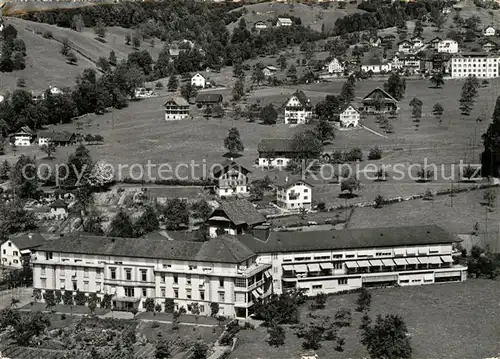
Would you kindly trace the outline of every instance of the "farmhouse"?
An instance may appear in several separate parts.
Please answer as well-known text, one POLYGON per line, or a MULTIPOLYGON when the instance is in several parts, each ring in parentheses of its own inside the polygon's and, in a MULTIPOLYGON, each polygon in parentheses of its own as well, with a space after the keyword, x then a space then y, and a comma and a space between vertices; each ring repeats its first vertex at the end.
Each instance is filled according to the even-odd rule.
POLYGON ((335 120, 339 122, 340 126, 345 128, 352 127, 356 127, 359 125, 360 115, 359 111, 351 104, 346 104, 341 107, 336 115, 335 120))
POLYGON ((336 75, 343 74, 345 70, 345 66, 344 65, 339 59, 335 58, 328 63, 328 73, 333 74, 338 74, 336 75))
POLYGON ((23 261, 31 256, 31 251, 41 245, 45 242, 45 238, 38 233, 21 233, 9 238, 0 245, 0 254, 2 266, 6 266, 16 268, 22 268, 23 261))
POLYGON ((398 101, 384 90, 378 87, 364 97, 362 101, 362 111, 370 113, 375 113, 397 111, 398 109, 398 101))
POLYGON ((278 18, 276 23, 276 27, 285 27, 292 26, 293 24, 292 20, 289 18, 278 18))
POLYGON ((185 99, 181 97, 176 96, 167 100, 164 105, 165 113, 165 120, 168 121, 177 120, 181 120, 185 119, 189 117, 189 103, 185 99))
POLYGON ((278 71, 278 69, 274 66, 266 66, 263 70, 264 75, 267 77, 269 77, 275 75, 278 71))
POLYGON ((198 107, 200 108, 203 106, 210 107, 218 104, 222 104, 223 98, 222 94, 212 93, 201 93, 199 94, 198 94, 195 101, 198 107))
POLYGON ((409 71, 414 72, 420 69, 420 60, 417 55, 411 54, 406 54, 402 53, 404 54, 395 54, 393 58, 391 63, 391 67, 397 69, 403 69, 409 71))
POLYGON ((500 56, 481 52, 463 52, 453 56, 451 60, 451 78, 465 78, 469 76, 475 76, 479 78, 493 78, 498 77, 499 72, 500 56))
POLYGON ((76 134, 65 131, 66 132, 44 131, 40 131, 37 137, 39 146, 48 145, 50 142, 57 146, 66 146, 74 144, 75 140, 76 134))
POLYGON ((375 47, 377 48, 381 46, 382 44, 382 38, 380 37, 372 37, 369 39, 369 43, 371 47, 375 47))
POLYGON ((302 91, 298 90, 286 101, 285 106, 285 111, 284 124, 306 124, 311 120, 312 116, 312 106, 309 98, 302 91))
POLYGON ((235 162, 233 160, 229 160, 224 163, 213 173, 213 177, 217 182, 216 187, 217 195, 221 197, 239 195, 247 195, 249 190, 248 187, 248 176, 251 172, 251 171, 235 162))
POLYGON ((67 218, 69 213, 68 210, 68 205, 60 199, 56 199, 50 206, 50 215, 58 219, 65 219, 67 218))
POLYGON ((257 210, 251 202, 243 199, 231 199, 227 200, 223 200, 218 208, 216 208, 210 216, 207 222, 209 229, 209 233, 211 237, 217 236, 217 232, 220 231, 233 235, 246 233, 255 226, 260 225, 266 222, 266 218, 259 212, 257 210))
POLYGON ((429 41, 429 47, 430 47, 435 50, 438 50, 438 45, 439 43, 442 39, 439 37, 435 37, 429 41))
POLYGON ((498 44, 494 41, 490 39, 485 39, 487 40, 482 43, 482 50, 487 53, 494 52, 498 49, 498 44))
POLYGON ((299 210, 303 209, 307 210, 311 209, 312 199, 312 185, 308 183, 301 178, 290 179, 289 177, 285 177, 281 182, 277 184, 276 197, 277 205, 281 208, 287 210, 299 210))
POLYGON ((191 79, 191 85, 198 88, 205 88, 206 83, 206 79, 199 73, 196 73, 191 79))
POLYGON ((296 157, 297 152, 295 149, 295 145, 293 139, 289 138, 266 138, 260 140, 257 146, 259 155, 258 164, 261 168, 285 167, 288 165, 289 161, 296 157))
POLYGON ((404 53, 409 53, 411 52, 413 48, 413 44, 409 41, 407 40, 403 40, 397 44, 398 46, 398 51, 404 53))
POLYGON ((254 28, 259 30, 264 29, 268 28, 267 27, 266 23, 263 21, 257 21, 256 23, 255 21, 254 28))
POLYGON ((378 58, 372 58, 366 59, 361 66, 361 71, 367 72, 367 73, 371 72, 375 74, 385 73, 390 72, 392 68, 392 64, 388 62, 382 60, 378 58))
POLYGON ((10 135, 10 142, 14 144, 16 146, 30 146, 34 139, 36 135, 29 127, 30 126, 23 126, 16 132, 10 135))
POLYGON ((424 42, 423 38, 419 37, 420 36, 415 36, 410 39, 411 43, 412 43, 413 49, 414 50, 418 49, 424 46, 424 42))
POLYGON ((443 39, 438 43, 438 47, 437 51, 443 53, 457 53, 458 51, 458 42, 454 40, 450 39, 443 39))
POLYGON ((484 29, 483 30, 483 35, 486 36, 495 36, 496 32, 495 28, 493 26, 489 26, 484 29))

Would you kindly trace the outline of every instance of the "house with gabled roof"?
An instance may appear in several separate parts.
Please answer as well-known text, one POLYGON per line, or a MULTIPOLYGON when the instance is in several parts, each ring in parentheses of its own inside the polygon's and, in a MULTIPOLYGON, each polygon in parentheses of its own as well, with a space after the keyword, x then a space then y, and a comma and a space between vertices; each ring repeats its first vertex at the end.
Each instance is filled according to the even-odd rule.
POLYGON ((413 43, 408 40, 402 40, 397 44, 398 48, 398 51, 404 53, 409 53, 411 52, 413 48, 413 43))
POLYGON ((219 197, 234 196, 240 195, 245 196, 249 194, 249 181, 248 176, 252 172, 232 159, 226 161, 214 170, 213 177, 216 181, 216 192, 219 197))
POLYGON ((498 48, 498 43, 488 38, 482 44, 482 50, 487 53, 496 51, 498 48))
POLYGON ((437 51, 441 53, 457 53, 459 49, 457 41, 452 39, 442 39, 438 44, 438 46, 437 51))
POLYGON ((327 65, 329 74, 335 74, 340 75, 344 73, 345 69, 345 64, 344 64, 337 58, 333 58, 327 65))
POLYGON ((69 213, 68 208, 68 204, 63 201, 60 199, 56 199, 55 201, 50 204, 50 215, 56 217, 54 218, 63 219, 67 218, 69 213))
POLYGON ((288 27, 293 25, 293 23, 291 19, 289 18, 278 18, 276 23, 276 27, 288 27))
POLYGON ((10 142, 14 144, 16 146, 30 146, 34 140, 36 136, 35 132, 31 130, 32 129, 28 126, 22 126, 19 130, 14 133, 10 135, 10 142))
POLYGON ((392 96, 380 87, 373 90, 367 95, 363 98, 362 103, 362 111, 369 113, 376 113, 396 111, 398 110, 398 101, 392 96))
POLYGON ((392 64, 391 63, 376 57, 370 57, 372 58, 365 59, 362 64, 361 67, 361 71, 365 71, 364 72, 377 74, 390 72, 392 68, 392 64))
POLYGON ((285 210, 295 211, 304 210, 310 210, 312 207, 312 190, 313 186, 299 176, 300 177, 292 177, 286 176, 278 181, 276 184, 276 204, 281 208, 285 210))
POLYGON ((206 80, 204 76, 199 73, 197 73, 191 77, 191 85, 198 88, 205 88, 206 82, 206 80))
POLYGON ((175 96, 170 98, 166 101, 164 105, 165 115, 165 120, 167 121, 178 120, 182 120, 188 118, 190 113, 189 103, 183 98, 178 96, 175 96))
POLYGON ((29 259, 31 255, 31 251, 43 244, 47 240, 39 233, 30 232, 28 233, 20 233, 9 238, 0 245, 0 256, 2 265, 14 268, 21 268, 25 259, 29 259))
POLYGON ((432 49, 437 50, 438 48, 438 44, 442 39, 440 37, 436 36, 428 42, 429 45, 432 49))
POLYGON ((222 104, 223 100, 223 95, 218 93, 209 93, 205 92, 203 93, 199 93, 197 96, 195 101, 198 107, 200 108, 204 106, 209 107, 211 107, 218 104, 222 104))
POLYGON ((219 207, 214 210, 210 216, 207 222, 209 229, 209 235, 212 237, 216 237, 220 231, 233 235, 247 233, 255 226, 261 225, 266 222, 266 218, 256 209, 252 203, 244 199, 234 199, 222 200, 219 207))
POLYGON ((273 76, 278 72, 278 68, 277 67, 268 65, 263 70, 264 76, 268 77, 273 76))
POLYGON ((254 28, 258 30, 265 29, 267 28, 267 24, 263 21, 257 21, 256 23, 255 21, 254 28))
POLYGON ((284 106, 285 108, 284 124, 305 124, 309 122, 312 118, 312 107, 310 99, 306 96, 304 92, 298 89, 296 92, 289 97, 284 106))
POLYGON ((491 25, 483 29, 483 35, 486 36, 495 36, 496 32, 495 28, 491 25))
POLYGON ((293 139, 289 138, 263 138, 258 143, 257 148, 259 155, 258 162, 258 166, 262 168, 272 168, 276 167, 281 168, 286 167, 291 160, 296 157, 297 153, 295 148, 293 139))
POLYGON ((339 123, 340 127, 346 128, 353 127, 357 127, 359 124, 360 114, 357 108, 353 104, 348 103, 341 106, 335 116, 335 120, 339 123))
POLYGON ((39 131, 37 138, 39 146, 47 145, 51 143, 57 146, 68 146, 74 144, 76 140, 76 134, 66 131, 62 132, 48 131, 39 131))

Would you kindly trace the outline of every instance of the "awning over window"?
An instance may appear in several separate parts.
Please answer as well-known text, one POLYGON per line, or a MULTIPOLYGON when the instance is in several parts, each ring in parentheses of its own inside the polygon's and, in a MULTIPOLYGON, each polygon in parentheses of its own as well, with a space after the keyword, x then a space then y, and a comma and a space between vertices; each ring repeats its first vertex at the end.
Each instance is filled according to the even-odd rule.
POLYGON ((322 269, 333 269, 333 264, 330 262, 326 262, 324 263, 320 263, 321 270, 322 269))
POLYGON ((383 264, 384 263, 380 260, 376 259, 375 260, 371 260, 369 261, 372 266, 382 266, 383 264))
POLYGON ((441 258, 438 256, 432 256, 434 257, 429 257, 429 263, 432 264, 441 264, 442 262, 441 263, 441 258))
POLYGON ((301 264, 299 265, 294 265, 293 267, 296 272, 301 273, 306 273, 307 271, 307 266, 305 264, 301 264))
POLYGON ((396 264, 396 265, 400 266, 408 264, 407 263, 407 262, 405 258, 395 258, 394 261, 396 264))
POLYGON ((429 262, 429 257, 419 257, 418 259, 421 264, 428 264, 429 262))
POLYGON ((140 298, 134 297, 117 297, 112 299, 118 302, 128 302, 135 303, 140 301, 140 298))
POLYGON ((440 257, 443 262, 448 263, 452 263, 453 261, 453 259, 451 255, 447 255, 449 256, 442 256, 440 257))
POLYGON ((26 250, 20 250, 20 254, 22 255, 29 254, 32 252, 28 249, 24 249, 26 250))
POLYGON ((382 262, 384 266, 395 266, 395 264, 394 260, 390 259, 382 259, 382 262))
POLYGON ((251 293, 253 297, 257 300, 261 297, 259 295, 257 291, 258 290, 253 290, 251 293))
POLYGON ((407 247, 406 252, 408 255, 413 254, 417 254, 417 248, 408 248, 407 247))
POLYGON ((266 270, 264 273, 265 278, 269 278, 271 275, 270 270, 266 270))
POLYGON ((347 268, 358 268, 359 266, 357 262, 353 261, 349 262, 347 262, 345 263, 347 268))
POLYGON ((407 257, 406 259, 407 263, 411 265, 418 264, 419 264, 419 260, 415 257, 407 257))
POLYGON ((357 261, 358 266, 361 267, 370 267, 370 263, 367 261, 357 261))
POLYGON ((418 251, 419 254, 427 254, 428 252, 428 248, 419 248, 418 251))
POLYGON ((396 256, 399 255, 405 255, 406 253, 406 252, 405 248, 396 248, 395 247, 394 252, 396 256))
POLYGON ((319 264, 315 263, 311 264, 309 264, 307 265, 309 273, 310 272, 316 272, 320 271, 320 267, 319 264))
POLYGON ((294 265, 283 265, 282 267, 284 271, 293 271, 294 269, 294 265))

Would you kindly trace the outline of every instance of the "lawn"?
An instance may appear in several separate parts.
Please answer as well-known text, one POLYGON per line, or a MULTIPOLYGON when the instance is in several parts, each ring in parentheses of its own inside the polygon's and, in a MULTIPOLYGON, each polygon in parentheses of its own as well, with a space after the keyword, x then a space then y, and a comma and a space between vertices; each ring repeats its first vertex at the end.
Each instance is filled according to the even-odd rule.
MULTIPOLYGON (((79 306, 75 305, 73 306, 69 306, 61 304, 57 304, 51 308, 47 308, 44 303, 38 303, 34 302, 36 303, 29 304, 19 309, 22 310, 39 311, 44 311, 71 314, 90 314, 91 312, 87 306, 79 306)), ((111 311, 110 310, 103 308, 98 307, 94 310, 96 315, 103 315, 111 311)))
MULTIPOLYGON (((438 358, 443 359, 454 358, 475 359, 496 356, 500 351, 500 331, 498 298, 500 294, 500 282, 484 280, 472 279, 462 283, 438 284, 434 285, 380 289, 372 290, 372 301, 370 314, 372 318, 379 314, 398 314, 402 316, 408 328, 411 339, 414 359, 438 358), (477 305, 480 297, 481 305, 477 305)), ((325 310, 318 310, 313 314, 333 316, 341 308, 350 309, 353 313, 353 320, 351 326, 340 330, 339 334, 346 339, 343 353, 334 350, 333 342, 322 342, 323 346, 316 352, 320 358, 364 358, 368 355, 360 342, 359 329, 361 314, 354 312, 356 293, 329 297, 325 310)), ((239 333, 237 346, 230 359, 286 359, 299 357, 303 351, 301 347, 302 340, 295 336, 292 329, 287 328, 285 346, 278 348, 270 348, 265 341, 267 334, 265 328, 258 328, 254 331, 243 331, 239 333)), ((302 309, 302 321, 307 321, 306 315, 310 312, 305 305, 302 309)))

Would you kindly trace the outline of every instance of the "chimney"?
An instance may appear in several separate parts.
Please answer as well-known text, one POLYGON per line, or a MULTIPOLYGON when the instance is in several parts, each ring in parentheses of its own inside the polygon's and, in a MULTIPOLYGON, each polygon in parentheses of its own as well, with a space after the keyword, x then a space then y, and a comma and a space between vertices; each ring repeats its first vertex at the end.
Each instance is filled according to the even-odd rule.
POLYGON ((266 242, 270 234, 271 227, 270 224, 264 223, 266 224, 258 225, 260 226, 255 226, 252 230, 252 235, 258 239, 262 241, 266 242))

